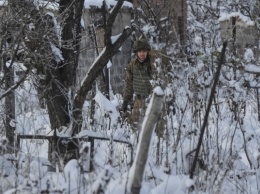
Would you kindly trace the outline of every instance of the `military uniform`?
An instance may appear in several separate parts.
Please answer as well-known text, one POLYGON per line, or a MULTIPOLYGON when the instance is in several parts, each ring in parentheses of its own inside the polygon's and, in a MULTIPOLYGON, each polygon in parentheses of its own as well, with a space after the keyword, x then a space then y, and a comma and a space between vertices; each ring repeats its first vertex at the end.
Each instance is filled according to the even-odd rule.
MULTIPOLYGON (((123 103, 122 108, 125 113, 127 106, 131 101, 134 96, 134 103, 133 108, 131 113, 128 117, 133 127, 133 131, 135 131, 139 122, 141 115, 144 114, 145 109, 146 105, 145 101, 152 92, 153 88, 150 81, 155 78, 156 74, 156 70, 153 64, 153 59, 148 53, 146 59, 142 62, 137 58, 129 63, 126 69, 125 86, 123 96, 123 103)), ((148 52, 152 49, 151 48, 147 41, 142 39, 135 42, 133 46, 133 50, 136 54, 139 50, 144 50, 148 52)))
POLYGON ((130 102, 131 102, 133 95, 135 98, 131 116, 130 117, 130 121, 133 125, 134 124, 139 122, 140 115, 143 110, 144 113, 145 105, 145 100, 152 92, 152 86, 150 82, 154 77, 155 79, 156 71, 156 70, 154 66, 151 62, 149 55, 148 55, 147 59, 143 62, 142 63, 137 59, 133 60, 127 67, 126 72, 125 83, 125 87, 123 97, 124 103, 123 101, 123 106, 127 106, 124 104, 128 104, 130 102))
MULTIPOLYGON (((152 86, 151 81, 157 79, 157 73, 156 69, 154 65, 154 61, 157 56, 157 52, 151 50, 151 48, 147 41, 143 39, 136 41, 133 46, 133 51, 136 53, 141 50, 144 50, 148 52, 147 56, 145 60, 141 62, 138 58, 130 62, 126 69, 125 86, 123 96, 123 103, 122 108, 123 112, 126 112, 127 106, 132 100, 134 97, 134 104, 132 108, 131 113, 127 116, 134 132, 138 129, 138 125, 143 117, 145 112, 146 104, 147 104, 146 100, 152 92, 154 86, 152 86)), ((158 137, 162 137, 164 133, 166 125, 164 114, 161 114, 160 118, 157 124, 155 131, 158 137)), ((162 58, 162 62, 166 62, 164 58, 162 58)))

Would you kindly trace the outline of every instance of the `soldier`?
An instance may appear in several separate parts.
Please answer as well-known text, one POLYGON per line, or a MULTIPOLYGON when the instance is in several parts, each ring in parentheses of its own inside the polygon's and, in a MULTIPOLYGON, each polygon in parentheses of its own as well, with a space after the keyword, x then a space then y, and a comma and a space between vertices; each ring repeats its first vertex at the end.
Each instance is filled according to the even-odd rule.
POLYGON ((151 80, 155 78, 156 74, 156 70, 153 64, 153 60, 149 53, 151 47, 146 39, 140 39, 135 42, 134 41, 133 50, 136 55, 136 58, 130 62, 126 69, 125 86, 123 96, 122 110, 125 116, 126 114, 128 104, 132 101, 132 98, 134 98, 134 103, 133 107, 132 112, 128 117, 133 128, 133 131, 136 131, 140 118, 140 116, 144 113, 145 109, 145 101, 149 96, 152 92, 153 88, 151 84, 151 80))

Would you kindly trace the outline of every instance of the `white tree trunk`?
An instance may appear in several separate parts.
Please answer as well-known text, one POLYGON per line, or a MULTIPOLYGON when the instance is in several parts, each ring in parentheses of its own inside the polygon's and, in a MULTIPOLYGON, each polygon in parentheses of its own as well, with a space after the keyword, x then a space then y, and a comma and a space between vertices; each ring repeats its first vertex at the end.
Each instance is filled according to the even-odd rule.
POLYGON ((140 191, 143 178, 143 175, 149 152, 150 142, 153 131, 155 128, 161 112, 163 103, 163 97, 164 95, 162 90, 159 86, 154 89, 154 92, 150 102, 147 108, 140 135, 140 137, 137 149, 137 153, 134 161, 129 173, 128 190, 129 190, 131 194, 139 194, 140 191))

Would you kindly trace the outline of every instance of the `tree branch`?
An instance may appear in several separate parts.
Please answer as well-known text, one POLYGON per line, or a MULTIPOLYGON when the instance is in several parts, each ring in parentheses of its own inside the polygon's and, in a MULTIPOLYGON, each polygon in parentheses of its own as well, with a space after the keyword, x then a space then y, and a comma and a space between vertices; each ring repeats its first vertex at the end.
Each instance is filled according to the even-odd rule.
POLYGON ((190 178, 192 179, 194 175, 194 173, 198 159, 199 151, 200 153, 200 148, 202 144, 203 138, 207 123, 213 99, 215 91, 219 78, 221 68, 223 63, 224 63, 226 47, 227 47, 227 42, 224 42, 219 62, 216 73, 214 79, 214 81, 209 98, 209 101, 207 106, 206 113, 205 115, 203 124, 201 130, 200 136, 199 138, 197 147, 193 162, 192 167, 190 171, 190 178))
POLYGON ((27 68, 27 70, 25 72, 23 77, 11 87, 2 94, 1 93, 0 100, 1 100, 5 97, 10 93, 16 89, 24 82, 27 77, 28 73, 29 75, 30 69, 31 68, 27 68))
POLYGON ((116 41, 112 44, 105 47, 97 58, 93 63, 87 74, 87 75, 83 81, 82 81, 80 89, 77 92, 74 99, 74 106, 73 117, 74 119, 72 129, 72 135, 74 135, 80 131, 81 130, 82 114, 82 108, 87 94, 92 88, 92 83, 96 80, 97 76, 101 73, 103 69, 107 64, 110 59, 117 53, 125 40, 131 35, 132 31, 131 27, 126 27, 123 31, 122 33, 116 41))

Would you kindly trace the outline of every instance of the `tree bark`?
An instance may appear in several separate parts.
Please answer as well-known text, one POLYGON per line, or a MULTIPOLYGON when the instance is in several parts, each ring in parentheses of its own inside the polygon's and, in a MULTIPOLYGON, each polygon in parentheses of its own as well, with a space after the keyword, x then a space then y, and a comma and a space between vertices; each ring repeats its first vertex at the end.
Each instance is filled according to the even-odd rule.
POLYGON ((62 39, 61 49, 63 60, 59 63, 52 61, 58 68, 50 69, 47 73, 47 79, 46 79, 48 83, 45 97, 47 102, 48 112, 50 116, 50 120, 52 129, 56 129, 62 126, 68 126, 72 119, 70 114, 72 98, 71 100, 70 96, 73 96, 74 91, 73 89, 75 85, 76 71, 78 64, 78 60, 81 36, 81 24, 80 24, 82 13, 84 6, 84 0, 70 1, 65 0, 61 0, 59 6, 60 4, 60 10, 59 8, 60 15, 64 17, 64 25, 62 29, 61 39, 62 39), (71 95, 68 93, 72 91, 71 95))
POLYGON ((61 48, 64 61, 62 65, 61 72, 61 80, 64 86, 75 86, 76 70, 78 66, 78 61, 80 45, 81 35, 81 27, 82 29, 81 22, 82 14, 84 6, 84 0, 76 0, 72 1, 64 0, 60 0, 60 4, 59 2, 60 7, 59 11, 61 16, 65 17, 64 21, 64 25, 62 31, 61 37, 62 41, 62 48, 61 48))

